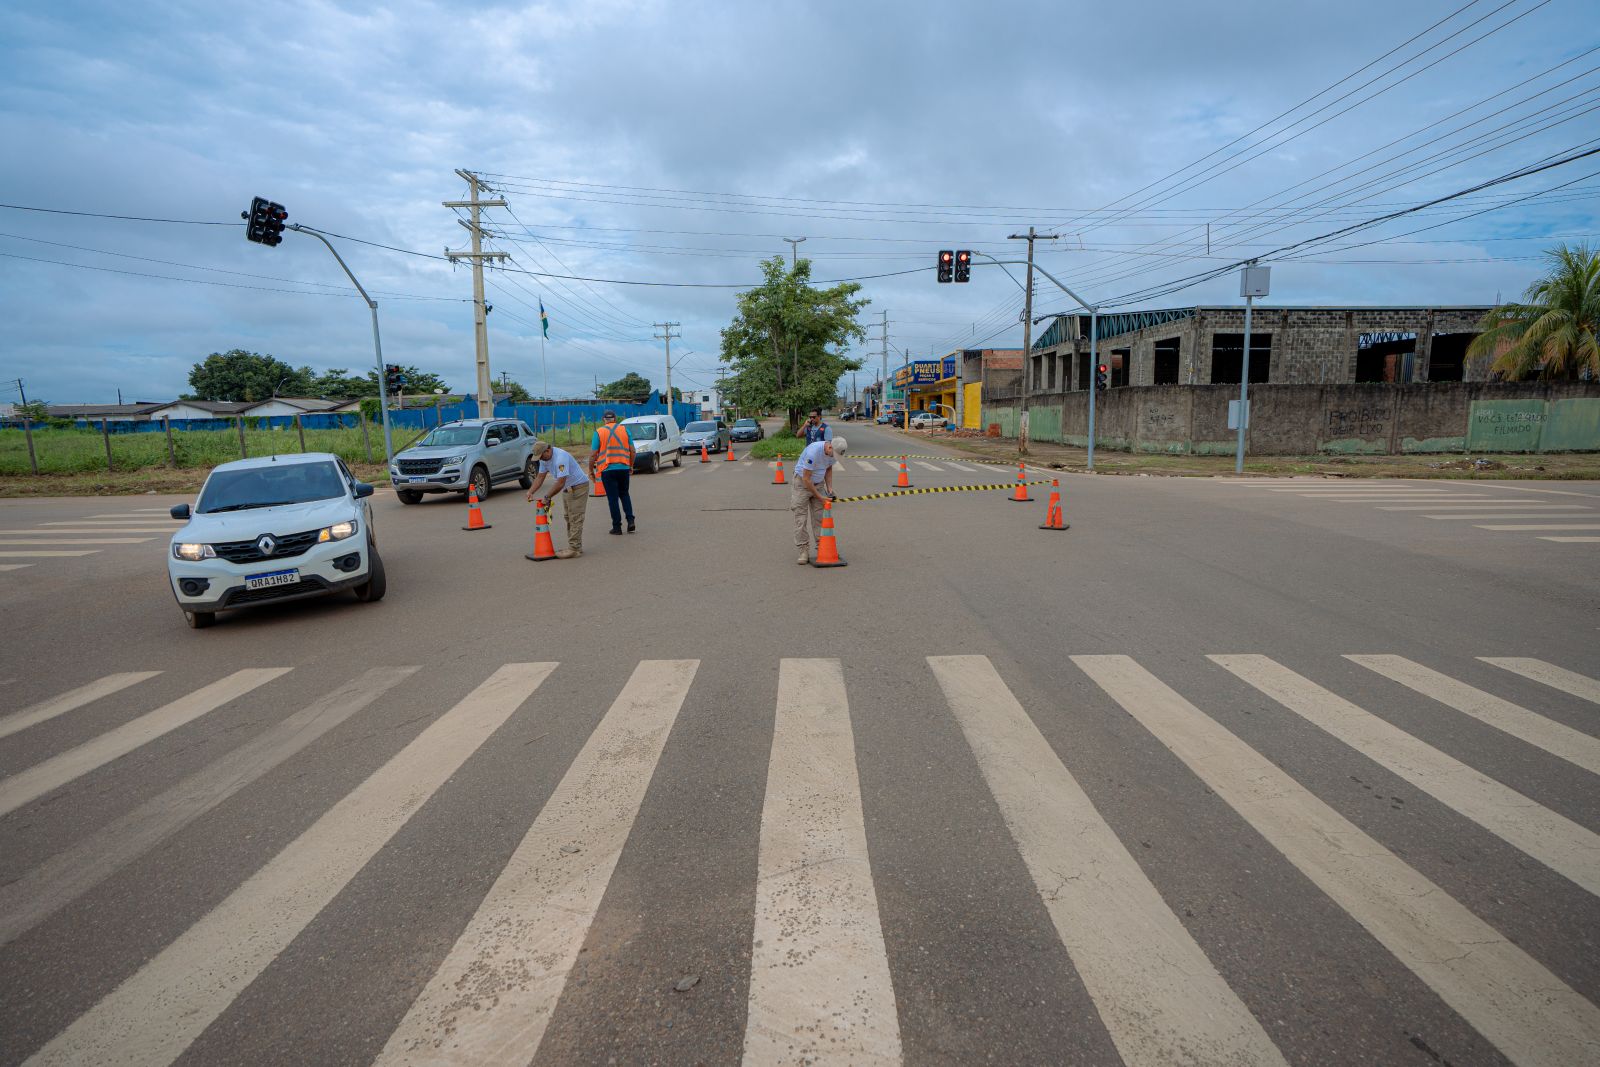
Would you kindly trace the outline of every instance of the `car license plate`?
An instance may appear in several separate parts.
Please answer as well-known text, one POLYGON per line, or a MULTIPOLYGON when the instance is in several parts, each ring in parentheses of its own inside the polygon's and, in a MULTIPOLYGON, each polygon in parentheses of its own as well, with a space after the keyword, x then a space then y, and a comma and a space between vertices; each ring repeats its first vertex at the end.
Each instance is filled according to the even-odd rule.
POLYGON ((300 580, 297 568, 287 570, 246 576, 246 589, 253 590, 295 584, 300 580))
POLYGON ((410 483, 428 482, 432 480, 430 476, 415 476, 408 478, 410 483))

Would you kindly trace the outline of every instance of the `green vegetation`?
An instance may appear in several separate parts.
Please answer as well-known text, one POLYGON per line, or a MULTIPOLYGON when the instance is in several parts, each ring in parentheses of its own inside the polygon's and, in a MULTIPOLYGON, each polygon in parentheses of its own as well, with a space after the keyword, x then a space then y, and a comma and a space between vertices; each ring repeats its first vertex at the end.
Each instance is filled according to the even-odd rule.
MULTIPOLYGON (((92 430, 34 428, 34 446, 41 475, 107 471, 105 440, 100 433, 92 430)), ((172 431, 175 467, 208 469, 220 463, 241 458, 237 430, 172 431)), ((112 469, 128 471, 169 466, 165 434, 159 431, 110 435, 112 469)), ((367 452, 360 427, 340 429, 305 429, 306 451, 332 452, 351 463, 367 462, 367 452)), ((249 429, 245 431, 246 449, 250 457, 301 452, 298 433, 293 429, 249 429)), ((22 430, 0 430, 0 477, 29 476, 31 472, 25 435, 22 430)), ((369 428, 374 460, 383 462, 382 428, 373 424, 369 428)), ((406 438, 397 436, 396 447, 406 438)))
POLYGON ((800 410, 830 407, 836 399, 836 385, 843 373, 861 368, 862 362, 843 355, 850 343, 864 341, 866 334, 855 318, 869 301, 854 298, 861 285, 847 282, 823 290, 810 286, 811 261, 800 259, 791 271, 779 255, 762 263, 765 283, 739 294, 736 314, 731 324, 722 331, 721 359, 731 370, 722 378, 724 394, 737 397, 740 409, 787 410, 793 428, 800 410))
POLYGON ((1585 244, 1574 247, 1562 244, 1546 252, 1551 270, 1527 289, 1522 303, 1506 303, 1491 310, 1480 323, 1481 332, 1468 348, 1468 358, 1493 356, 1492 369, 1511 381, 1529 378, 1577 379, 1584 370, 1600 376, 1600 344, 1596 344, 1600 323, 1600 251, 1585 244))
MULTIPOLYGON (((339 398, 350 397, 376 397, 379 392, 376 370, 351 376, 345 368, 335 368, 318 375, 310 366, 295 367, 272 356, 235 349, 224 353, 212 353, 202 362, 194 364, 189 376, 192 399, 227 401, 260 401, 275 396, 339 398)), ((432 393, 449 388, 441 377, 408 365, 402 365, 407 394, 432 393)))
POLYGON ((784 427, 750 446, 749 453, 752 457, 759 459, 774 459, 780 452, 786 457, 795 458, 805 446, 805 441, 784 427))
POLYGON ((602 400, 614 400, 637 399, 648 397, 651 392, 651 381, 636 372, 630 372, 617 380, 600 386, 596 396, 602 400))

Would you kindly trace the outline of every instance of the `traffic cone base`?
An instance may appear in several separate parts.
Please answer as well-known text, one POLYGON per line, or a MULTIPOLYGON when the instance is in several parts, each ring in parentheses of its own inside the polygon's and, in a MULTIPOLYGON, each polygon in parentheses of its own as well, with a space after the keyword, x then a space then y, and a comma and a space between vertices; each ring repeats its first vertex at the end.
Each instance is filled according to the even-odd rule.
POLYGON ((469 488, 468 500, 469 510, 468 525, 461 528, 465 531, 473 532, 492 528, 483 518, 480 503, 474 488, 469 488))
POLYGON ((536 507, 535 532, 533 552, 525 555, 527 559, 537 562, 541 562, 556 558, 556 554, 544 505, 540 502, 536 507))
POLYGON ((787 484, 784 474, 784 456, 779 452, 775 469, 774 479, 771 484, 778 485, 787 484))

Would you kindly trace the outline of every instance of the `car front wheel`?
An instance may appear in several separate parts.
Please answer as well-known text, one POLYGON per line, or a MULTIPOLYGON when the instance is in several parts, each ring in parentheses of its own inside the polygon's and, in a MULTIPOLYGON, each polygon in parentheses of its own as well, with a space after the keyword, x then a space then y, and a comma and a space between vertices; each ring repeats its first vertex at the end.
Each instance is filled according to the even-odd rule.
POLYGON ((528 490, 532 487, 535 470, 536 461, 530 457, 518 481, 519 486, 524 490, 528 490))
POLYGON ((490 481, 486 467, 478 466, 472 470, 470 485, 475 492, 480 502, 486 499, 490 490, 490 481))
POLYGON ((421 502, 424 494, 420 491, 403 489, 397 491, 397 496, 403 505, 414 505, 421 502))
POLYGON ((367 580, 353 588, 357 599, 363 602, 376 602, 384 597, 386 590, 386 576, 381 558, 369 542, 369 570, 367 580))
POLYGON ((679 452, 674 454, 673 463, 674 467, 681 467, 682 457, 681 449, 679 452))
POLYGON ((185 616, 188 626, 193 629, 209 628, 215 624, 215 612, 198 612, 184 611, 185 616))

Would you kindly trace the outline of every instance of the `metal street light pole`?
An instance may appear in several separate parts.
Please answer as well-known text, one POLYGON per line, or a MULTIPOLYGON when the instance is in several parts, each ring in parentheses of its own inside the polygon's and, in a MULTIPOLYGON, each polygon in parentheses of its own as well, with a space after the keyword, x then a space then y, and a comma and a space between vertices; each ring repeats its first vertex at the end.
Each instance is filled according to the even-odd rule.
POLYGON ((299 224, 288 224, 288 229, 314 236, 325 245, 349 278, 369 307, 372 328, 386 459, 388 465, 392 467, 394 459, 390 415, 388 407, 384 365, 381 352, 381 345, 376 301, 372 299, 353 274, 332 244, 319 232, 299 224))
POLYGON ((792 258, 791 267, 792 271, 797 265, 797 247, 799 243, 803 243, 806 239, 805 237, 795 238, 791 238, 783 237, 784 241, 791 244, 792 258))
POLYGON ((1252 321, 1253 301, 1254 297, 1268 295, 1270 286, 1270 268, 1257 266, 1253 260, 1241 270, 1241 294, 1246 300, 1241 368, 1241 385, 1237 419, 1236 474, 1242 473, 1245 453, 1248 422, 1248 392, 1250 361, 1250 341, 1252 321))

